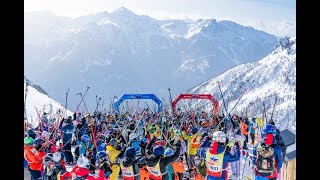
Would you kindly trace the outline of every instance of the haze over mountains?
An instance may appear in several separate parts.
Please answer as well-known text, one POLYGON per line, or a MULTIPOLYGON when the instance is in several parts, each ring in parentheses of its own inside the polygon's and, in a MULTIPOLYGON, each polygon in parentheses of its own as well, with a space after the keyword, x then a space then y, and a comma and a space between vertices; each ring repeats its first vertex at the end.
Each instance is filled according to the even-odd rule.
POLYGON ((89 109, 94 111, 96 103, 96 95, 105 99, 109 99, 115 95, 119 97, 124 93, 153 93, 168 100, 168 88, 172 88, 172 97, 188 89, 197 85, 211 77, 217 76, 227 70, 240 64, 257 61, 272 53, 279 37, 229 21, 218 21, 214 19, 186 20, 157 20, 144 15, 137 15, 123 7, 111 12, 102 12, 79 17, 73 19, 66 17, 57 16, 49 12, 37 12, 25 13, 25 39, 24 43, 25 53, 25 76, 42 86, 53 98, 60 102, 64 102, 68 87, 72 93, 69 95, 70 109, 75 108, 81 97, 74 95, 80 92, 84 93, 86 86, 90 87, 85 99, 89 109))

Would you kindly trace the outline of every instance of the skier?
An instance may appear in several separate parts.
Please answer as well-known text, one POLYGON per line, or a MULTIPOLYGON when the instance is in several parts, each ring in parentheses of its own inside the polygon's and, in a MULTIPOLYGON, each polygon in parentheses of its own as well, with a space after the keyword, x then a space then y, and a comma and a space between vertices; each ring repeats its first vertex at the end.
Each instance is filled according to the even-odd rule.
POLYGON ((248 142, 248 127, 246 118, 241 118, 240 116, 241 124, 241 131, 244 136, 245 136, 246 140, 245 140, 243 145, 243 149, 248 150, 247 144, 248 142))
MULTIPOLYGON (((165 150, 163 146, 159 145, 158 145, 153 148, 153 152, 151 155, 147 154, 146 160, 147 168, 150 174, 149 176, 150 180, 168 180, 168 174, 166 168, 166 167, 178 158, 180 153, 182 137, 179 137, 174 144, 175 151, 173 155, 164 157, 164 152, 165 150)), ((150 150, 152 146, 156 139, 156 134, 151 141, 149 143, 146 148, 150 150)))
POLYGON ((104 180, 104 173, 103 171, 99 169, 98 177, 92 176, 94 175, 89 174, 90 172, 89 167, 90 169, 90 161, 88 158, 81 156, 78 158, 77 165, 72 169, 71 174, 72 172, 72 180, 104 180))
POLYGON ((275 180, 277 179, 277 175, 282 167, 282 161, 281 148, 275 143, 277 143, 275 138, 276 132, 276 127, 270 124, 266 124, 263 129, 262 140, 262 141, 257 144, 253 147, 253 163, 255 166, 254 171, 256 180, 275 180))
POLYGON ((108 145, 106 150, 108 155, 109 155, 110 164, 111 166, 112 172, 110 176, 110 180, 117 180, 118 174, 119 176, 120 168, 120 160, 119 160, 122 155, 123 155, 124 151, 120 151, 120 149, 118 145, 118 140, 116 138, 112 138, 110 141, 109 145, 108 145))
POLYGON ((121 161, 120 165, 122 173, 122 176, 124 180, 140 180, 140 170, 138 166, 137 161, 135 158, 136 154, 136 152, 135 148, 131 147, 128 147, 125 152, 125 156, 123 160, 121 161))
POLYGON ((71 144, 72 136, 74 132, 74 127, 72 123, 72 117, 70 116, 69 115, 67 119, 62 119, 61 124, 60 122, 59 128, 63 134, 62 133, 63 139, 62 137, 63 147, 63 152, 65 155, 67 165, 68 164, 73 164, 73 157, 71 151, 71 144))
POLYGON ((199 145, 195 145, 195 141, 200 138, 200 134, 198 134, 197 133, 198 131, 198 129, 196 128, 191 128, 191 133, 188 135, 187 136, 186 131, 182 131, 183 138, 187 140, 188 140, 188 161, 187 161, 189 169, 191 169, 195 167, 195 164, 194 160, 196 156, 197 150, 200 147, 200 143, 199 145), (195 135, 197 134, 197 136, 195 135))
POLYGON ((37 180, 41 179, 41 169, 43 165, 43 158, 44 158, 46 154, 44 150, 37 151, 34 147, 34 139, 31 137, 27 137, 25 138, 24 139, 24 156, 25 158, 28 163, 28 169, 30 173, 31 177, 31 180, 37 180))
POLYGON ((105 151, 101 151, 97 153, 97 158, 99 165, 99 169, 103 170, 104 172, 104 178, 105 180, 109 179, 109 177, 112 172, 107 153, 105 151))
POLYGON ((251 144, 254 145, 255 139, 255 134, 257 126, 256 119, 257 118, 252 118, 252 122, 250 122, 250 130, 251 144))
POLYGON ((227 138, 224 132, 220 131, 217 131, 213 133, 212 138, 213 141, 211 145, 210 149, 206 150, 207 151, 202 150, 200 153, 200 157, 201 157, 205 160, 206 168, 206 179, 209 180, 224 180, 228 178, 228 162, 234 162, 239 160, 240 158, 240 151, 239 149, 240 147, 238 142, 233 143, 236 147, 235 153, 233 156, 230 152, 226 151, 227 146, 226 145, 226 138, 227 138))

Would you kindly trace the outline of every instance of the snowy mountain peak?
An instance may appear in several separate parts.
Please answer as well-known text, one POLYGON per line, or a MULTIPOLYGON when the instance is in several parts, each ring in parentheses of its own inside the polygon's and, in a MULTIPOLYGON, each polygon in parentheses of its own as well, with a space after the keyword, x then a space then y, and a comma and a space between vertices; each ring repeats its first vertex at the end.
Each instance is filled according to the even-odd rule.
POLYGON ((38 91, 43 94, 48 95, 46 91, 44 90, 38 85, 32 82, 28 79, 25 77, 24 76, 24 80, 25 84, 34 88, 38 91))
POLYGON ((290 54, 295 54, 296 52, 296 37, 283 37, 279 38, 278 42, 275 47, 276 47, 276 51, 275 49, 274 53, 278 53, 276 52, 287 50, 287 53, 290 54))
MULTIPOLYGON (((211 79, 194 88, 187 92, 196 94, 209 93, 219 100, 222 106, 222 100, 220 92, 217 85, 217 81, 221 83, 221 88, 228 110, 232 109, 245 90, 248 90, 241 99, 233 112, 245 114, 250 118, 255 117, 263 117, 262 113, 264 105, 267 113, 267 120, 270 120, 272 115, 277 127, 281 130, 288 128, 292 132, 296 132, 296 49, 296 44, 295 37, 291 38, 285 37, 280 39, 278 48, 267 56, 259 61, 250 63, 242 64, 231 69, 218 76, 211 79), (275 102, 276 104, 273 114, 272 113, 275 102)), ((211 107, 207 105, 206 108, 211 107)), ((224 111, 223 106, 221 110, 224 111)))
POLYGON ((122 6, 122 7, 119 8, 111 12, 110 14, 116 15, 127 16, 137 16, 137 15, 128 9, 122 6))

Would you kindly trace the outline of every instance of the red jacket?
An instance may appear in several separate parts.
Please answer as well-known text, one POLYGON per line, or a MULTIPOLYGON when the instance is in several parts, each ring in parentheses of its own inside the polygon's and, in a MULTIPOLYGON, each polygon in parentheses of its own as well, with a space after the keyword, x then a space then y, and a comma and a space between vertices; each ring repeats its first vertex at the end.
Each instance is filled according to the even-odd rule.
POLYGON ((28 163, 31 170, 41 170, 42 166, 43 166, 42 162, 43 158, 46 154, 43 150, 43 152, 39 152, 32 146, 28 146, 24 145, 24 154, 25 158, 28 163))
POLYGON ((90 172, 90 170, 87 170, 89 169, 79 167, 76 165, 71 172, 73 177, 76 176, 81 177, 85 176, 87 177, 85 179, 86 180, 104 180, 104 172, 103 170, 99 170, 99 176, 97 177, 90 175, 87 174, 91 173, 90 172), (88 176, 86 176, 86 175, 88 175, 88 176))

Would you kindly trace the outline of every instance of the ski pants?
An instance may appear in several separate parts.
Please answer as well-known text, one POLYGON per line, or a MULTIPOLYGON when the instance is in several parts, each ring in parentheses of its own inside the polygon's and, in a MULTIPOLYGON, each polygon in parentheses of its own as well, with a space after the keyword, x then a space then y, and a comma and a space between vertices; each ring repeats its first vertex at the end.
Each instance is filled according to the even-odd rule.
POLYGON ((111 166, 112 172, 110 175, 110 178, 108 179, 113 180, 117 180, 118 176, 120 172, 120 168, 119 165, 115 164, 114 164, 111 166))
POLYGON ((243 145, 243 149, 249 149, 247 147, 248 139, 248 135, 244 135, 246 139, 245 140, 243 145))
POLYGON ((64 144, 63 151, 64 149, 63 153, 64 151, 65 158, 67 163, 73 163, 73 156, 71 150, 71 142, 66 143, 68 144, 64 144))
POLYGON ((28 166, 29 173, 30 171, 31 180, 41 180, 42 179, 41 175, 41 171, 39 170, 31 170, 28 166))
POLYGON ((195 167, 195 157, 197 156, 193 155, 188 155, 188 160, 189 168, 191 168, 195 167))
POLYGON ((251 141, 253 144, 255 139, 255 134, 254 133, 250 133, 251 141))
POLYGON ((238 177, 240 176, 240 160, 238 161, 232 162, 230 163, 232 171, 232 174, 235 174, 237 178, 238 177))

